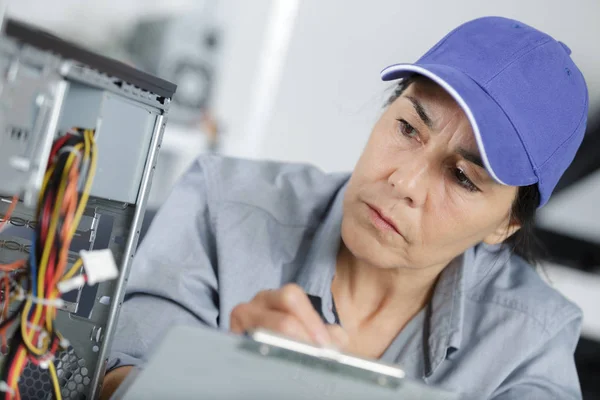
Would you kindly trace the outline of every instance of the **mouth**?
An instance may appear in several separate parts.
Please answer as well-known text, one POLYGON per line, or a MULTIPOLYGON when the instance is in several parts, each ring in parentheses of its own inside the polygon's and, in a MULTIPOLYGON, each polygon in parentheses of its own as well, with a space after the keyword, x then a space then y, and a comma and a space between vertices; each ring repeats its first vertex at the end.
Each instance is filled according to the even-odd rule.
POLYGON ((377 207, 370 204, 366 203, 369 209, 370 218, 372 222, 375 226, 381 230, 388 231, 393 231, 399 235, 403 236, 395 223, 391 218, 387 216, 377 207))

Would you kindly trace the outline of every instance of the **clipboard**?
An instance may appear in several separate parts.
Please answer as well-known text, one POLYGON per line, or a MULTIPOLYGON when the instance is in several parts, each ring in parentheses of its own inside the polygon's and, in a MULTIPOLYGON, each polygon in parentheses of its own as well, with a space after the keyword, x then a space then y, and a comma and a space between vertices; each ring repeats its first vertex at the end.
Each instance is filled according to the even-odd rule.
POLYGON ((127 386, 126 390, 117 392, 111 399, 137 400, 158 398, 181 399, 273 399, 306 400, 310 399, 347 400, 355 399, 386 400, 408 399, 413 400, 457 400, 458 396, 407 378, 401 367, 355 356, 301 342, 264 330, 255 330, 242 337, 205 327, 178 326, 171 329, 159 345, 147 364, 127 386))

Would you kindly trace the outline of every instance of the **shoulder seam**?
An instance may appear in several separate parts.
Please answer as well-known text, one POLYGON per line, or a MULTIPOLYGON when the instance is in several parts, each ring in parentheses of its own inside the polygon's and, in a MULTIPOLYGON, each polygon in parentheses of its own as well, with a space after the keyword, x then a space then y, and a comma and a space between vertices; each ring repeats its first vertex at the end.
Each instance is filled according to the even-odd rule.
POLYGON ((490 304, 494 304, 502 307, 508 309, 519 312, 529 317, 538 324, 546 335, 550 336, 551 334, 546 326, 540 319, 528 312, 520 308, 513 306, 509 304, 503 303, 495 299, 483 296, 477 296, 472 293, 466 295, 466 298, 474 302, 481 301, 490 304))

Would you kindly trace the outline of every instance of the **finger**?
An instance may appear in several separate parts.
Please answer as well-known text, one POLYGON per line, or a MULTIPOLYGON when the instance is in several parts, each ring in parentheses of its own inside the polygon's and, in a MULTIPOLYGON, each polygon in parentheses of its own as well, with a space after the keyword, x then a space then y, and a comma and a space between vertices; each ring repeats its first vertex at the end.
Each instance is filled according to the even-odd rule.
POLYGON ((346 349, 349 344, 349 336, 345 330, 339 325, 336 324, 326 325, 326 327, 332 339, 333 343, 338 350, 342 350, 346 349))
POLYGON ((230 325, 232 332, 240 334, 252 329, 261 328, 267 329, 298 340, 313 343, 309 333, 301 322, 291 315, 278 311, 266 309, 251 303, 247 303, 236 307, 232 312, 230 325))
POLYGON ((268 307, 274 309, 291 314, 304 324, 305 329, 310 333, 311 341, 321 345, 331 345, 331 338, 325 324, 319 315, 315 310, 307 295, 298 285, 293 284, 289 284, 276 291, 265 291, 260 298, 268 307))

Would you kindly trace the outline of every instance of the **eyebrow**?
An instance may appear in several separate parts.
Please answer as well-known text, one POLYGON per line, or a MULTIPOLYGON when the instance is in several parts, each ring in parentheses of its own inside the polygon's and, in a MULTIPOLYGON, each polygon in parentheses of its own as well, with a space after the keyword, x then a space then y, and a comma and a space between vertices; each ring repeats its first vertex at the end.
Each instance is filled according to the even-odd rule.
POLYGON ((407 98, 412 104, 415 110, 425 125, 431 129, 433 129, 433 123, 422 104, 419 100, 414 97, 408 95, 404 97, 407 98))
POLYGON ((458 154, 466 160, 482 168, 482 169, 486 169, 480 155, 472 152, 463 148, 459 148, 457 151, 458 154))

